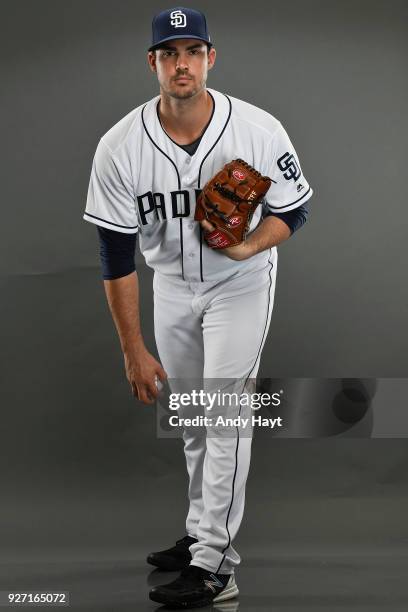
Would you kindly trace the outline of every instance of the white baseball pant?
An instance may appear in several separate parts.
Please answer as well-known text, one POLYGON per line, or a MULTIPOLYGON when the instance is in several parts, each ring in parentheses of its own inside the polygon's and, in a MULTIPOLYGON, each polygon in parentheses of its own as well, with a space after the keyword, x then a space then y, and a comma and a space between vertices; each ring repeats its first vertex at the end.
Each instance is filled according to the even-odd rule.
MULTIPOLYGON (((154 272, 154 320, 156 344, 161 362, 169 377, 172 390, 174 385, 180 389, 188 379, 202 379, 205 390, 216 390, 218 379, 227 380, 228 390, 242 388, 246 381, 256 377, 262 351, 268 331, 273 307, 277 267, 277 252, 274 248, 274 258, 265 268, 220 282, 191 283, 154 272)), ((241 560, 232 544, 243 517, 245 498, 245 488, 250 462, 252 434, 235 427, 226 437, 202 427, 183 427, 184 450, 189 478, 189 509, 186 521, 186 532, 199 540, 190 547, 193 564, 210 571, 226 574, 232 573, 241 560)), ((215 408, 221 414, 222 405, 215 408)), ((241 408, 236 406, 237 415, 241 408)))

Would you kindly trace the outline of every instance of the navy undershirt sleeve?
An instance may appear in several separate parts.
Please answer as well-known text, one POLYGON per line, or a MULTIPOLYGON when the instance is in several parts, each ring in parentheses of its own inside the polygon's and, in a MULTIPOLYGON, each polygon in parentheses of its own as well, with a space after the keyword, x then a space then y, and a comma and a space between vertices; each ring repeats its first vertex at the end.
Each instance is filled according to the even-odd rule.
MULTIPOLYGON (((127 275, 131 273, 136 269, 135 264, 136 234, 128 234, 116 231, 99 226, 97 226, 100 248, 100 258, 104 280, 113 280, 127 275)), ((292 211, 284 213, 277 213, 267 212, 265 216, 275 216, 279 217, 287 224, 290 229, 292 234, 296 231, 306 222, 309 210, 308 203, 306 203, 292 211)))
POLYGON ((128 275, 136 269, 134 260, 136 245, 136 233, 130 234, 119 232, 96 225, 98 233, 100 248, 100 258, 104 280, 111 280, 128 275))
POLYGON ((270 216, 274 216, 278 217, 287 224, 291 232, 291 236, 296 231, 306 222, 309 211, 308 201, 306 203, 293 210, 284 213, 266 212, 265 217, 270 216))

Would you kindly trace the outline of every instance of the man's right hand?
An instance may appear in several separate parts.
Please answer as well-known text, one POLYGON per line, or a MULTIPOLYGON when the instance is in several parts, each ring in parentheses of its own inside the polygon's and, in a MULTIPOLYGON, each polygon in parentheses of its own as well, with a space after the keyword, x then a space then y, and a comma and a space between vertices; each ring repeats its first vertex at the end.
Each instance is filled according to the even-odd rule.
POLYGON ((141 348, 139 347, 136 353, 124 353, 124 357, 126 373, 127 378, 131 386, 132 394, 145 404, 153 404, 159 393, 156 383, 156 378, 163 382, 167 379, 167 374, 161 365, 148 351, 145 347, 141 348))

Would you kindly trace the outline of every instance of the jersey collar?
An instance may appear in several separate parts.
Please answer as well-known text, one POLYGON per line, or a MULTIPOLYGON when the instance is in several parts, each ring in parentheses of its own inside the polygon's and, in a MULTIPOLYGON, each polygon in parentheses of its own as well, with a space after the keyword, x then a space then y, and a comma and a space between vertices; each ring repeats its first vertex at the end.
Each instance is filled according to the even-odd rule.
MULTIPOLYGON (((181 147, 174 142, 165 132, 160 123, 157 112, 157 105, 161 96, 157 96, 148 102, 142 110, 144 127, 148 134, 150 140, 157 150, 162 152, 165 156, 171 159, 178 168, 183 167, 187 159, 191 160, 190 168, 198 174, 198 182, 200 183, 202 165, 214 149, 228 126, 231 114, 231 102, 228 96, 215 90, 207 88, 214 101, 213 115, 203 135, 200 143, 195 153, 192 157, 181 147)), ((199 183, 198 187, 202 187, 199 183)))

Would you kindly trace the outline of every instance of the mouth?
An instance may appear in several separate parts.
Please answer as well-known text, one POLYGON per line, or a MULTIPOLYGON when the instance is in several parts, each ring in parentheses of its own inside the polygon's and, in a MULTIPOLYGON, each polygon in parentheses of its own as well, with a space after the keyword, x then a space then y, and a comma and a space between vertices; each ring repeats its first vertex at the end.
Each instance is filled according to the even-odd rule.
POLYGON ((183 77, 178 77, 174 80, 177 82, 186 82, 191 80, 193 80, 189 77, 181 76, 183 77))

